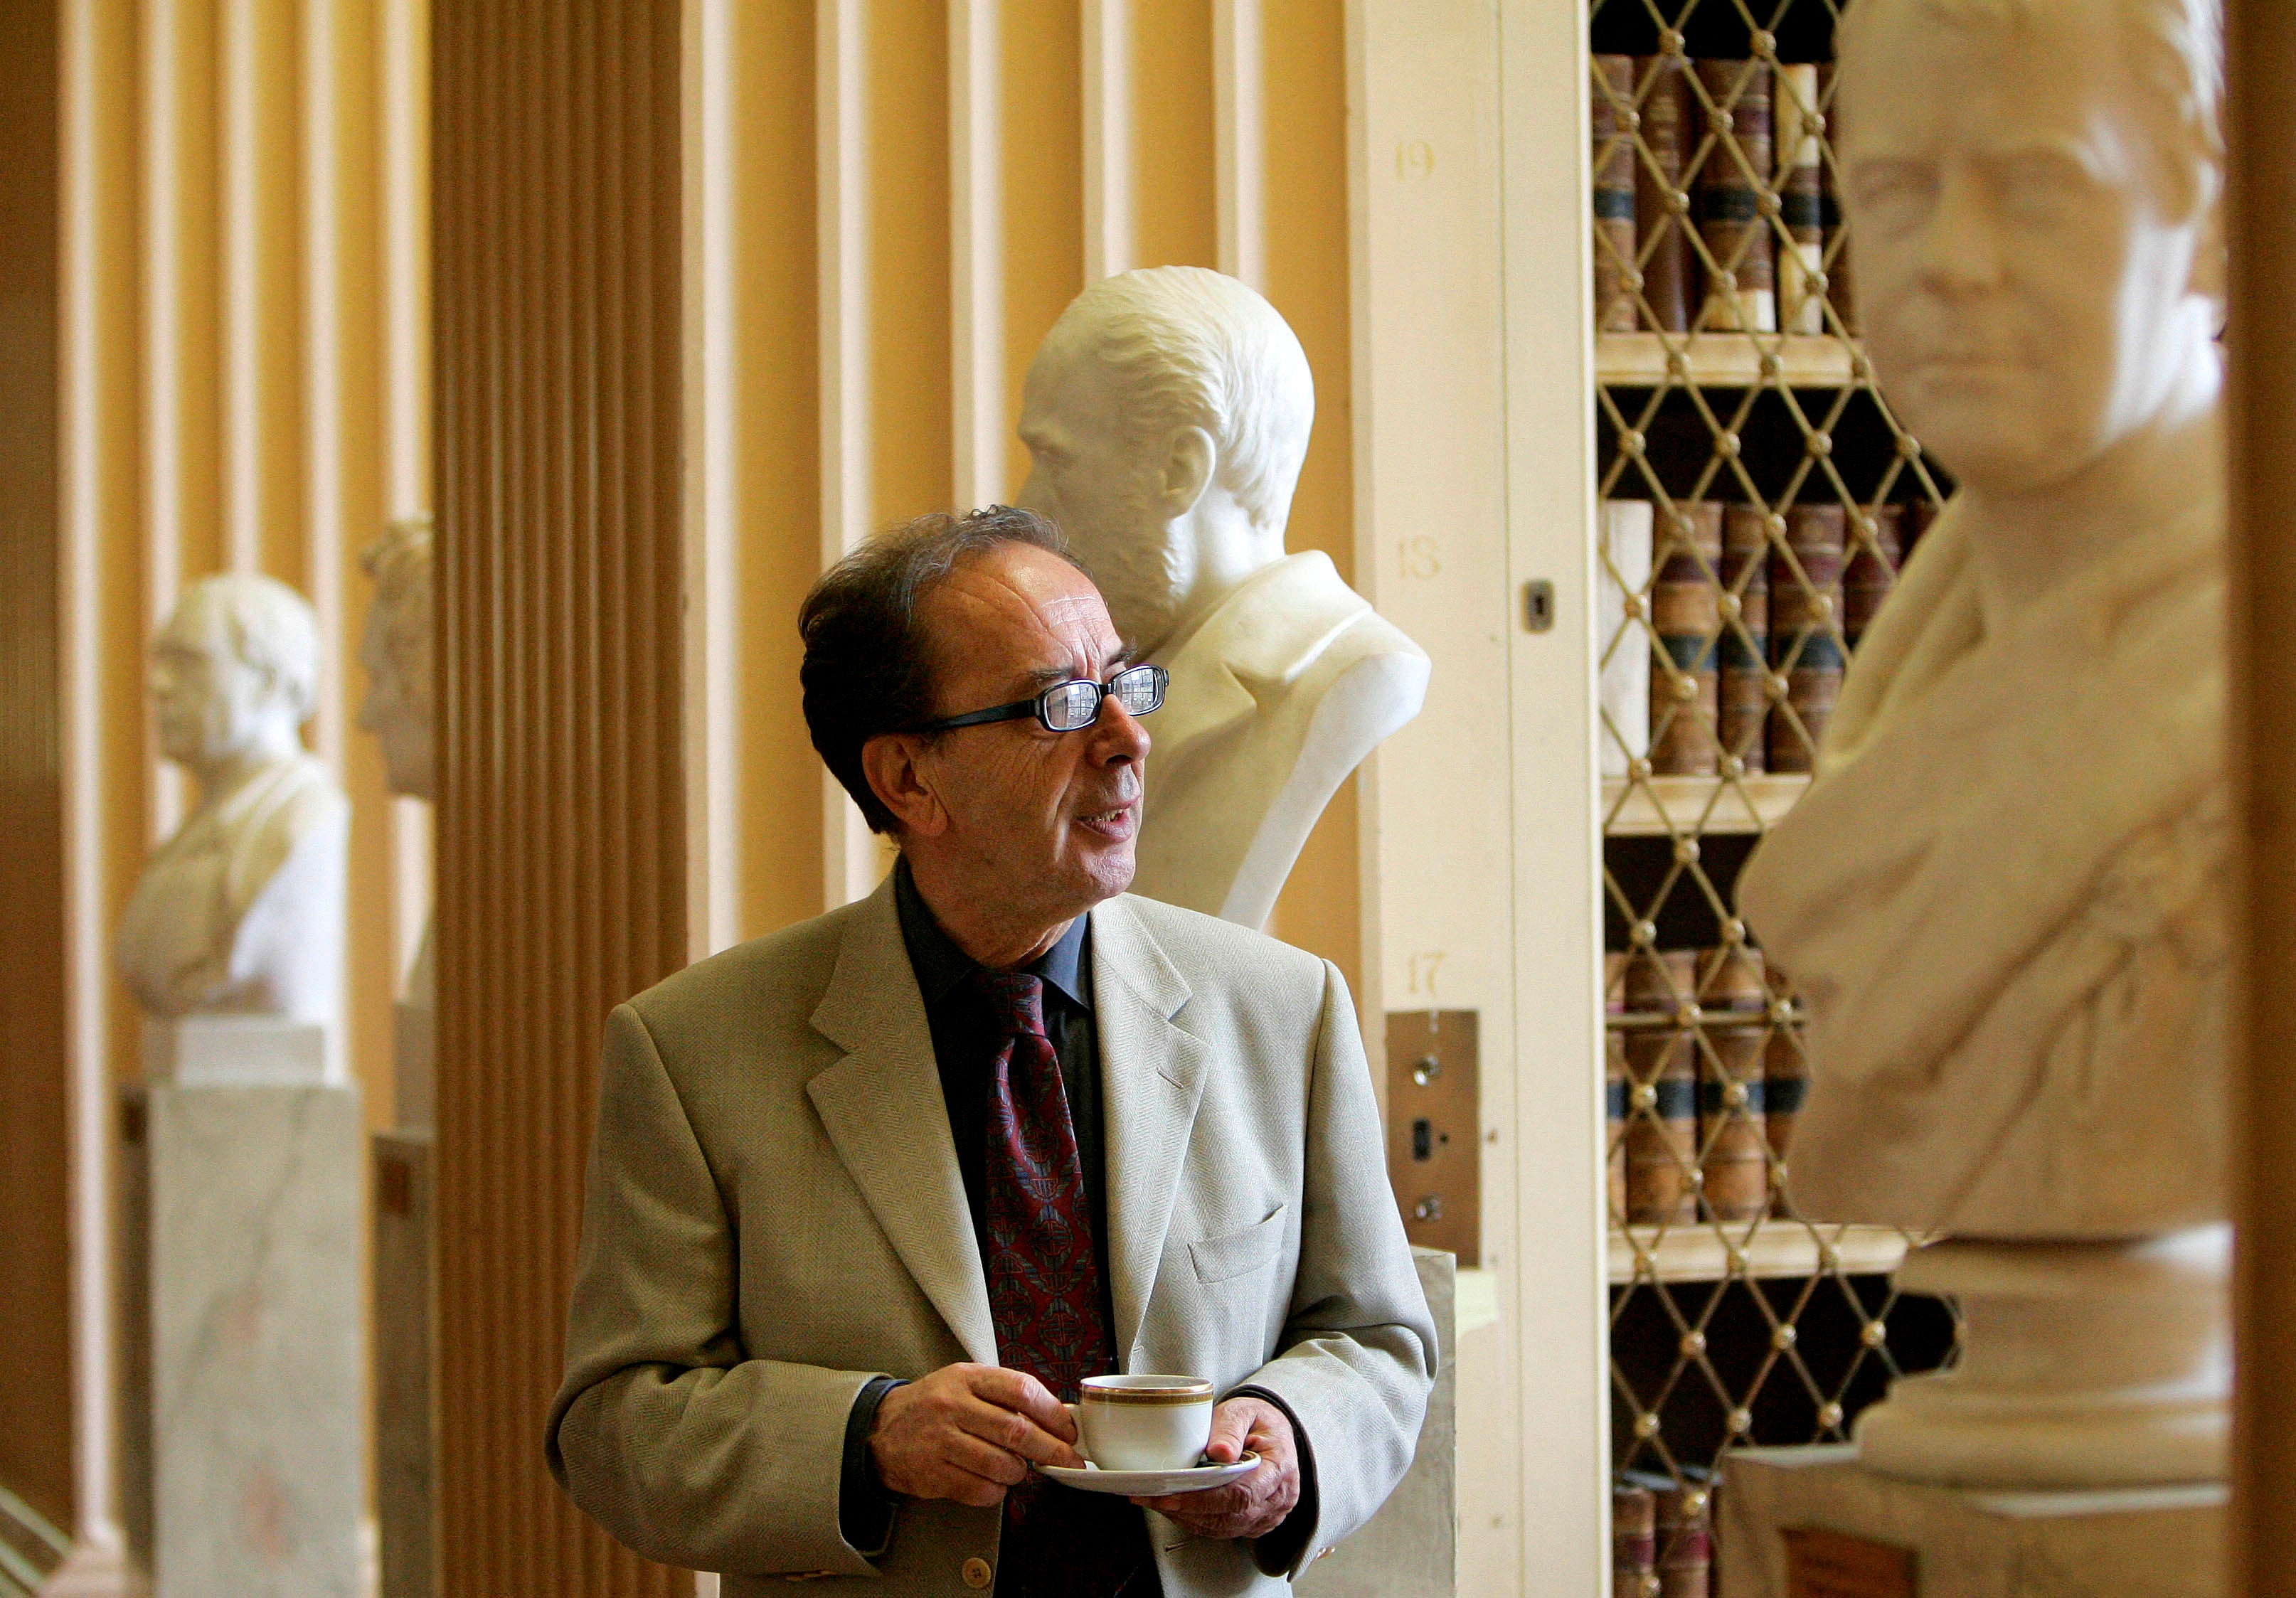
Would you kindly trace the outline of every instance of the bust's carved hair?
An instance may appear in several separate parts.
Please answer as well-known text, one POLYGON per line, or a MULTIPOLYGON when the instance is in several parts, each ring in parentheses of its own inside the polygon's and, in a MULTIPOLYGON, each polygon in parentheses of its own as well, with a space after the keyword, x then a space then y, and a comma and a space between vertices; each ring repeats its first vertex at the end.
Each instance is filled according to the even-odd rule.
POLYGON ((426 708, 431 705, 432 660, 433 526, 428 516, 397 520, 359 553, 360 566, 374 585, 373 602, 382 621, 384 647, 410 699, 426 708))
MULTIPOLYGON (((2219 193, 2226 156, 2222 127, 2224 70, 2221 0, 2091 0, 2108 10, 2127 50, 2126 65, 2165 155, 2182 154, 2185 161, 2170 159, 2167 176, 2180 185, 2197 173, 2203 191, 2195 198, 2206 205, 2219 193)), ((1847 70, 1852 70, 1880 13, 1896 5, 1913 5, 1930 21, 1966 28, 2013 29, 2030 25, 2049 12, 2064 9, 2067 0, 1866 0, 1845 12, 1838 34, 1838 53, 1847 70)))
POLYGON ((1201 426, 1216 443, 1218 477, 1258 529, 1281 529, 1305 457, 1315 409, 1313 379, 1305 353, 1291 326, 1263 297, 1236 279, 1201 267, 1172 266, 1133 270, 1094 282, 1070 304, 1055 325, 1118 373, 1124 385, 1123 410, 1128 434, 1138 442, 1160 446, 1181 427, 1201 426))
POLYGON ((178 612, 201 598, 212 602, 222 623, 226 646, 235 660, 266 674, 294 709, 299 725, 316 712, 321 667, 321 644, 316 614, 307 599, 286 585, 262 574, 234 572, 206 577, 185 592, 178 612))

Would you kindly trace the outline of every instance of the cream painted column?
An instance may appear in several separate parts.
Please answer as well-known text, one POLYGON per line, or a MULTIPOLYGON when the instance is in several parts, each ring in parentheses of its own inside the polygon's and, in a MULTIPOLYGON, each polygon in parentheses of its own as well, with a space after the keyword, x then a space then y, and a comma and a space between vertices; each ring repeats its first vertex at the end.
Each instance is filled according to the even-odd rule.
POLYGON ((1132 97, 1132 14, 1130 0, 1082 0, 1083 178, 1085 224, 1085 278, 1088 282, 1127 270, 1134 264, 1132 97))

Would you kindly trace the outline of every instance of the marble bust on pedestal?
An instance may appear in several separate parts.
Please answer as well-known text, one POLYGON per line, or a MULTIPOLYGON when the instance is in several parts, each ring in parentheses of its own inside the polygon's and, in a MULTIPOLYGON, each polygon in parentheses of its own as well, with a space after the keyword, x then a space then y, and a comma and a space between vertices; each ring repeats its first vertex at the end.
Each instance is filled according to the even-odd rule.
POLYGON ((1033 463, 1020 504, 1051 517, 1067 532, 1136 655, 1170 670, 1168 698, 1155 727, 1133 891, 1255 927, 1263 924, 1315 823, 1339 786, 1380 742, 1411 719, 1423 704, 1431 666, 1425 653, 1343 582, 1325 554, 1284 553, 1284 529, 1314 417, 1313 376, 1296 335, 1266 299, 1241 282, 1200 267, 1165 266, 1128 272, 1095 283, 1071 303, 1040 347, 1028 377, 1019 431, 1033 463))
POLYGON ((144 1010, 156 1019, 235 1014, 332 1023, 340 1012, 348 804, 326 766, 303 749, 299 730, 316 708, 320 667, 319 634, 311 607, 290 587, 258 574, 227 574, 201 580, 185 592, 153 643, 151 682, 160 752, 189 771, 199 794, 190 815, 150 860, 129 899, 116 939, 120 972, 144 1010))
POLYGON ((1961 1296, 1968 1334, 1959 1371, 1902 1382, 1858 1433, 1870 1467, 1934 1479, 2042 1486, 2192 1479, 2215 1471, 2223 1446, 2223 1293, 2230 825, 2226 744, 2225 503, 2219 401, 2220 47, 2210 0, 1861 0, 1840 29, 1840 160, 1867 349, 1888 404, 1960 485, 1852 661, 1811 790, 1747 864, 1738 900, 1750 926, 1808 1001, 1812 1078, 1789 1174, 1800 1213, 1953 1234, 1909 1259, 1901 1284, 1961 1296))

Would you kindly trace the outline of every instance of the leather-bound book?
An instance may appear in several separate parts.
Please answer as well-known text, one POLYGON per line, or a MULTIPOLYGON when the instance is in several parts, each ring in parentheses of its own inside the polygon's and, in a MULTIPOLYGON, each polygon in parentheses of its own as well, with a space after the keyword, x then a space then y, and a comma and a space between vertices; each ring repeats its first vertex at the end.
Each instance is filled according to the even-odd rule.
POLYGON ((1610 1220, 1614 1225, 1623 1221, 1628 1212, 1627 1152, 1625 1139, 1630 1119, 1630 1086, 1624 1031, 1617 1028, 1605 1028, 1606 1102, 1606 1158, 1610 1220))
POLYGON ((1771 715, 1768 731, 1768 769, 1776 774, 1813 772, 1816 750, 1838 698, 1844 660, 1839 633, 1845 532, 1844 512, 1838 504, 1797 504, 1786 512, 1786 550, 1774 553, 1771 570, 1771 653, 1774 668, 1787 679, 1786 699, 1771 715))
POLYGON ((1902 559, 1904 506, 1884 504, 1860 509, 1844 570, 1841 624, 1845 644, 1853 651, 1892 586, 1902 559))
POLYGON ((1769 1165, 1765 1119, 1765 1053, 1768 1028, 1762 1025, 1713 1025, 1710 1015, 1699 1059, 1702 1193, 1710 1218, 1726 1222, 1759 1219, 1767 1209, 1769 1165))
POLYGON ((1632 1103, 1625 1141, 1625 1215, 1633 1224, 1687 1224, 1697 1219, 1696 1149, 1696 1049, 1693 1031, 1669 1025, 1628 1030, 1625 1036, 1630 1099, 1645 1100, 1648 1109, 1632 1103))
POLYGON ((1625 777, 1632 762, 1649 751, 1652 657, 1645 630, 1635 618, 1644 608, 1652 558, 1652 505, 1643 500, 1605 500, 1602 506, 1602 551, 1597 568, 1598 698, 1603 723, 1598 735, 1599 769, 1605 777, 1625 777))
POLYGON ((1746 774, 1766 771, 1766 725, 1769 709, 1767 651, 1769 627, 1768 538, 1769 513, 1758 505, 1728 504, 1724 520, 1723 551, 1719 573, 1725 590, 1718 602, 1722 628, 1718 647, 1718 739, 1723 758, 1738 757, 1746 774))
POLYGON ((1623 952, 1609 951, 1604 954, 1604 1004, 1606 1014, 1617 1015, 1626 1012, 1625 979, 1629 956, 1623 952))
POLYGON ((1781 225, 1792 245, 1781 245, 1777 252, 1780 328, 1788 333, 1816 334, 1824 332, 1823 276, 1824 238, 1821 119, 1818 111, 1818 69, 1813 62, 1780 65, 1773 109, 1776 130, 1776 182, 1781 225))
POLYGON ((1796 1022, 1775 1025, 1770 1030, 1764 1054, 1764 1118, 1770 1147, 1777 1160, 1785 1160, 1792 1146, 1795 1120, 1807 1093, 1808 1064, 1803 1037, 1796 1022))
POLYGON ((1612 1510, 1613 1554, 1612 1598, 1643 1598, 1656 1584, 1655 1496, 1650 1487, 1629 1481, 1614 1482, 1612 1510))
POLYGON ((1698 1002, 1700 951, 1693 950, 1662 950, 1637 949, 1626 955, 1621 985, 1623 1012, 1646 1018, 1661 1015, 1680 1018, 1685 1007, 1698 1002))
MULTIPOLYGON (((1822 161, 1820 193, 1821 214, 1828 286, 1826 297, 1845 334, 1855 337, 1860 331, 1855 295, 1851 253, 1840 201, 1834 161, 1822 161)), ((1827 122, 1827 138, 1835 152, 1841 147, 1838 102, 1834 94, 1835 68, 1832 61, 1819 64, 1817 76, 1820 103, 1827 122)))
POLYGON ((1644 305, 1655 330, 1686 332, 1698 301, 1699 275, 1695 251, 1689 241, 1691 201, 1684 184, 1684 169, 1698 142, 1695 102, 1689 90, 1685 57, 1664 54, 1636 59, 1636 70, 1645 87, 1640 102, 1641 132, 1648 160, 1637 161, 1635 174, 1637 244, 1643 257, 1644 305))
POLYGON ((1927 497, 1922 497, 1905 504, 1902 528, 1903 553, 1900 561, 1900 570, 1906 559, 1910 559, 1923 535, 1934 521, 1939 507, 1927 497))
POLYGON ((1766 963, 1761 949, 1740 942, 1699 953, 1697 997, 1702 1009, 1710 1016, 1716 1012, 1759 1015, 1767 1009, 1769 996, 1766 963))
POLYGON ((1770 70, 1767 62, 1730 60, 1701 60, 1693 64, 1708 100, 1708 129, 1715 141, 1698 176, 1699 230, 1710 262, 1702 324, 1707 331, 1775 332, 1777 328, 1774 234, 1763 204, 1774 170, 1770 70))
POLYGON ((1595 310, 1598 332, 1631 331, 1637 326, 1636 293, 1639 274, 1636 268, 1636 168, 1633 126, 1635 62, 1629 55, 1597 54, 1593 59, 1595 80, 1591 86, 1590 107, 1595 310))
POLYGON ((1717 582, 1722 553, 1723 506, 1715 501, 1678 501, 1669 527, 1659 536, 1658 573, 1651 595, 1652 625, 1656 636, 1649 692, 1652 769, 1656 774, 1711 775, 1718 771, 1719 590, 1717 582))
POLYGON ((1710 1598, 1711 1564, 1710 1512, 1712 1488, 1711 1482, 1702 1481, 1664 1488, 1654 1494, 1654 1532, 1658 1559, 1660 1598, 1710 1598))

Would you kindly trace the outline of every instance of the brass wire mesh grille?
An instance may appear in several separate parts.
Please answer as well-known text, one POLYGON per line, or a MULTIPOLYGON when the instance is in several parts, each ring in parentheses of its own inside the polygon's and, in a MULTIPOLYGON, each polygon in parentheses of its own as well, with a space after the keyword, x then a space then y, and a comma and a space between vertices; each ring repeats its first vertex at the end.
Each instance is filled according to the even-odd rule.
MULTIPOLYGON (((1831 703, 1828 675, 1857 641, 1841 574, 1854 570, 1870 600, 1951 487, 1890 412, 1858 344, 1847 237, 1828 207, 1814 242, 1816 197, 1789 181, 1814 137, 1821 188, 1834 187, 1832 55, 1836 0, 1592 0, 1593 172, 1614 186, 1595 215, 1600 573, 1616 604, 1600 641, 1604 678, 1648 658, 1647 700, 1606 693, 1601 716, 1611 1083, 1613 1466, 1660 1491, 1655 1557, 1636 1567, 1621 1553, 1617 1593, 1660 1592, 1662 1569, 1703 1561, 1664 1507, 1698 1518, 1730 1447, 1845 1440, 1854 1415, 1897 1375, 1948 1359, 1957 1332, 1949 1306, 1898 1296, 1886 1276, 1912 1239, 1893 1230, 1815 1224, 1794 1216, 1789 1158, 1792 1096, 1808 1069, 1800 1004, 1784 973, 1751 971, 1758 955, 1732 902, 1737 868, 1764 829, 1798 797, 1831 703), (1651 291, 1675 240, 1690 258, 1686 314, 1676 329, 1651 291), (1672 76, 1687 100, 1677 151, 1652 148, 1649 113, 1672 76), (1628 151, 1641 198, 1626 229, 1616 185, 1628 151), (1761 135, 1763 94, 1793 143, 1761 135), (1634 531, 1638 504, 1649 506, 1647 554, 1634 531), (1824 541, 1838 517, 1840 555, 1824 541)), ((1678 1569, 1663 1578, 1669 1594, 1704 1591, 1702 1578, 1678 1569)))

